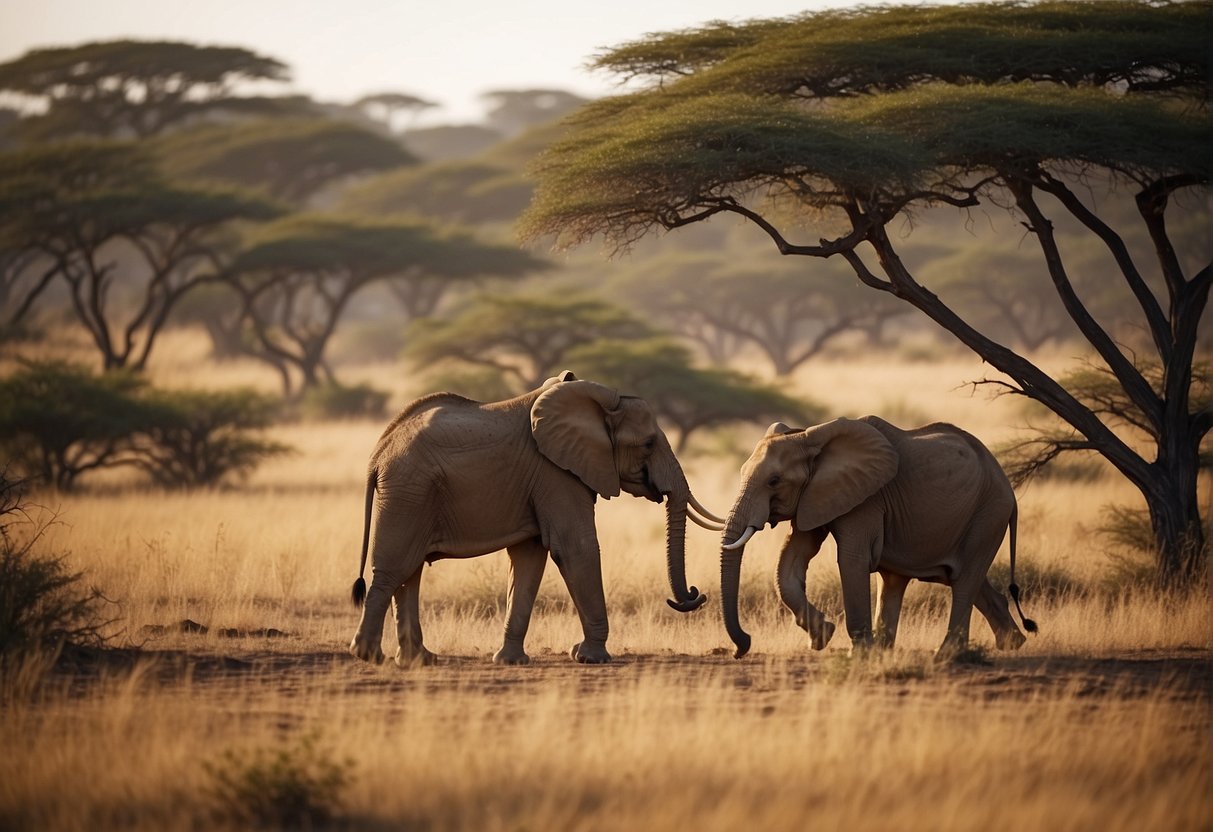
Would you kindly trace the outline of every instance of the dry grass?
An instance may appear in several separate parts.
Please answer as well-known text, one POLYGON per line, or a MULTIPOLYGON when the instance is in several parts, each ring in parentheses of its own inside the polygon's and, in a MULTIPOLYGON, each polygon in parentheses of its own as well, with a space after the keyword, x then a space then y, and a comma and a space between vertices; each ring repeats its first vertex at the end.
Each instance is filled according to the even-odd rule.
MULTIPOLYGON (((1043 630, 1015 655, 995 653, 988 628, 975 618, 973 663, 937 666, 929 655, 943 638, 946 592, 912 586, 896 651, 864 660, 852 659, 842 630, 824 653, 814 653, 775 598, 773 572, 782 531, 765 531, 750 544, 743 569, 743 621, 755 638, 752 656, 736 663, 718 615, 718 539, 699 529, 689 531, 688 576, 713 599, 703 611, 684 617, 665 607, 661 510, 627 496, 599 504, 599 526, 616 664, 579 667, 564 656, 580 630, 556 569, 548 570, 529 636, 530 668, 499 668, 488 663, 502 636, 505 555, 439 563, 426 570, 421 599, 427 646, 448 659, 438 667, 409 670, 361 665, 343 654, 358 619, 346 596, 358 568, 364 464, 381 423, 283 426, 274 437, 297 447, 296 455, 269 463, 241 489, 187 495, 145 490, 120 476, 78 496, 36 495, 58 518, 43 540, 122 604, 123 640, 142 646, 143 661, 61 670, 39 689, 0 708, 0 829, 191 829, 242 826, 208 795, 215 782, 206 767, 233 749, 272 749, 313 734, 322 753, 352 776, 338 813, 347 829, 796 829, 1202 829, 1212 822, 1209 691, 1210 612, 1208 594, 1171 598, 1107 580, 1117 562, 1096 530, 1104 503, 1134 501, 1133 490, 1112 478, 1080 483, 1041 481, 1021 494, 1019 564, 1041 587, 1024 602, 1043 630), (208 625, 207 635, 172 630, 183 618, 208 625), (220 627, 248 631, 232 639, 220 627)), ((1013 402, 971 395, 962 383, 982 375, 980 364, 961 356, 933 364, 898 364, 886 358, 829 361, 801 371, 796 386, 837 412, 953 421, 994 444, 1020 419, 1013 402)), ((741 457, 763 429, 749 426, 703 444, 685 460, 696 494, 718 513, 731 503, 741 457)), ((840 615, 834 554, 829 544, 810 568, 810 595, 828 614, 840 615)), ((216 386, 233 380, 273 388, 258 368, 191 372, 190 382, 216 386)), ((184 340, 151 371, 167 383, 197 358, 184 340)), ((419 392, 393 368, 396 399, 419 392)))

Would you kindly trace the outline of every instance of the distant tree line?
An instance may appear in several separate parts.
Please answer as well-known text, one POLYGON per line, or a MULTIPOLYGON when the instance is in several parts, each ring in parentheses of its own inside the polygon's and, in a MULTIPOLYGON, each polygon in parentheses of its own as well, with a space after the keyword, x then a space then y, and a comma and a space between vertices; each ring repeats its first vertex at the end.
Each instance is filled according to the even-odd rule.
POLYGON ((356 310, 391 301, 385 315, 407 334, 404 357, 436 379, 448 378, 467 392, 509 396, 575 361, 579 372, 647 393, 684 442, 695 430, 720 423, 812 413, 811 408, 737 372, 701 369, 696 355, 666 334, 678 320, 626 289, 592 295, 557 284, 514 291, 509 285, 553 269, 551 263, 512 244, 494 241, 531 198, 528 161, 561 132, 557 119, 585 101, 561 90, 497 90, 485 94, 493 149, 477 159, 423 162, 412 148, 424 144, 424 131, 400 131, 400 124, 435 104, 407 93, 380 92, 346 106, 321 104, 303 97, 243 94, 251 82, 266 90, 289 79, 289 69, 279 61, 241 48, 127 40, 36 50, 0 66, 0 89, 26 105, 0 128, 0 341, 44 338, 51 321, 73 320, 95 349, 101 376, 73 364, 25 362, 3 379, 0 419, 5 457, 53 486, 68 490, 92 470, 138 465, 158 483, 205 487, 232 480, 281 449, 258 434, 280 410, 246 389, 225 394, 153 390, 142 377, 167 329, 199 324, 209 336, 214 359, 251 358, 272 367, 294 412, 354 415, 382 410, 387 394, 364 385, 342 385, 329 354, 334 338, 356 310))

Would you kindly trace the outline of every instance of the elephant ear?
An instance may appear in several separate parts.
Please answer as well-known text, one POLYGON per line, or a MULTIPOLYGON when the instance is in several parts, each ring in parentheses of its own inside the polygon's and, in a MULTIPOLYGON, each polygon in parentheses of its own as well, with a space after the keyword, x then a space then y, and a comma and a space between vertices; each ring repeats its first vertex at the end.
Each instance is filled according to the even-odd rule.
POLYGON ((846 419, 839 419, 822 425, 806 429, 802 441, 808 443, 811 453, 815 450, 810 478, 797 507, 796 522, 799 529, 807 531, 821 527, 856 507, 890 481, 897 473, 899 460, 897 452, 883 434, 865 422, 846 419))
POLYGON ((588 381, 556 382, 539 396, 531 408, 531 429, 540 452, 554 464, 572 473, 595 492, 608 499, 620 493, 620 482, 614 459, 612 440, 607 427, 607 416, 618 409, 620 398, 618 393, 602 385, 588 381))

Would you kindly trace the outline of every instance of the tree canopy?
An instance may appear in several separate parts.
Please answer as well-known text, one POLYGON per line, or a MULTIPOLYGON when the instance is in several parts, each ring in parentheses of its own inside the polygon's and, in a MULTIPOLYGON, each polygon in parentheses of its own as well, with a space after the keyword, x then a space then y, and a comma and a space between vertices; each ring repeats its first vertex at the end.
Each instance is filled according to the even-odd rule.
POLYGON ((385 92, 363 96, 352 105, 383 124, 389 132, 394 132, 397 113, 403 112, 415 115, 421 112, 439 106, 435 102, 402 92, 385 92))
POLYGON ((870 341, 880 340, 886 322, 907 311, 904 305, 879 297, 867 297, 870 293, 850 275, 840 274, 841 268, 830 262, 820 264, 810 275, 788 263, 731 262, 717 253, 697 253, 655 259, 651 264, 631 272, 612 286, 612 291, 643 309, 648 316, 703 346, 715 362, 723 363, 745 345, 756 348, 769 362, 775 375, 787 376, 847 334, 864 332, 870 341))
POLYGON ((23 262, 38 273, 37 280, 27 284, 8 324, 15 323, 52 279, 68 283, 73 312, 100 351, 105 369, 120 367, 143 368, 172 309, 190 289, 216 279, 229 250, 218 232, 236 222, 266 220, 281 214, 281 208, 270 201, 234 190, 178 186, 161 177, 143 148, 129 143, 92 141, 54 144, 0 154, 0 250, 29 255, 23 262))
POLYGON ((445 361, 494 369, 508 379, 515 394, 538 386, 552 373, 567 365, 567 355, 575 348, 606 338, 628 339, 646 337, 652 334, 649 327, 624 309, 584 293, 532 292, 506 295, 485 293, 469 300, 447 320, 421 320, 411 328, 406 354, 421 364, 445 361))
POLYGON ((397 170, 376 176, 346 192, 340 202, 344 209, 370 215, 393 214, 413 214, 466 223, 498 222, 514 220, 527 205, 532 194, 532 185, 522 174, 485 162, 470 160, 453 160, 397 170))
POLYGON ((0 66, 0 91, 21 95, 41 103, 44 113, 26 120, 22 127, 35 137, 85 135, 116 138, 153 136, 207 112, 277 113, 302 110, 308 105, 299 99, 279 99, 237 95, 236 87, 243 83, 263 81, 279 82, 288 80, 287 67, 279 61, 238 47, 203 46, 172 41, 119 40, 87 43, 78 46, 36 49, 0 66))
POLYGON ((287 367, 298 370, 305 388, 317 385, 322 371, 332 383, 335 379, 323 356, 330 339, 354 294, 376 281, 449 281, 488 276, 517 277, 544 267, 545 262, 517 248, 478 241, 468 233, 416 221, 382 220, 310 214, 289 216, 259 230, 232 263, 226 275, 244 298, 244 316, 253 331, 258 348, 254 353, 278 368, 286 391, 291 393, 294 383, 287 367))
POLYGON ((396 141, 353 124, 327 119, 264 119, 232 125, 213 125, 175 133, 158 141, 156 149, 167 174, 189 179, 202 179, 263 190, 274 198, 297 203, 305 200, 327 185, 344 177, 383 171, 415 163, 417 159, 396 141))
POLYGON ((652 82, 638 92, 600 99, 570 117, 571 133, 539 159, 536 196, 522 222, 523 235, 572 246, 597 235, 622 248, 659 229, 673 229, 721 214, 741 215, 763 229, 781 254, 843 259, 862 283, 912 304, 1009 378, 995 382, 1046 405, 1074 430, 1078 445, 1096 450, 1143 492, 1159 546, 1159 579, 1186 582, 1199 572, 1205 540, 1196 491, 1199 445, 1213 424, 1213 412, 1195 406, 1190 395, 1193 360, 1213 274, 1207 251, 1179 251, 1168 231, 1176 214, 1205 208, 1213 151, 1208 104, 1213 3, 1108 1, 1104 2, 995 2, 955 6, 869 7, 653 35, 597 56, 596 66, 652 82), (926 287, 901 258, 891 222, 937 206, 1010 211, 1036 242, 1039 274, 1122 388, 1155 427, 1153 445, 1146 452, 1126 442, 1090 408, 1042 369, 978 329, 926 287), (1137 302, 1137 317, 1163 372, 1158 390, 1149 383, 1134 352, 1121 346, 1076 292, 1052 217, 1066 215, 1107 250, 1107 279, 1119 279, 1137 302), (1135 257, 1090 194, 1094 182, 1113 183, 1109 199, 1132 193, 1138 223, 1153 244, 1148 258, 1135 257), (794 242, 808 225, 818 232, 814 242, 794 242))

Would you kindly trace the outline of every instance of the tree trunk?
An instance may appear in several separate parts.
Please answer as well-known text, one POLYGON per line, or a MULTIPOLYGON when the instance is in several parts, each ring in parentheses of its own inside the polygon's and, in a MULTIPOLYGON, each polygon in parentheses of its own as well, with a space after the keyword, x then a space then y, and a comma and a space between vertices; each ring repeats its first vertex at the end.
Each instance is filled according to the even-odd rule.
POLYGON ((1205 565, 1206 539, 1197 496, 1198 455, 1160 443, 1160 455, 1153 467, 1156 476, 1143 490, 1157 547, 1158 584, 1163 588, 1172 589, 1193 586, 1205 565))

